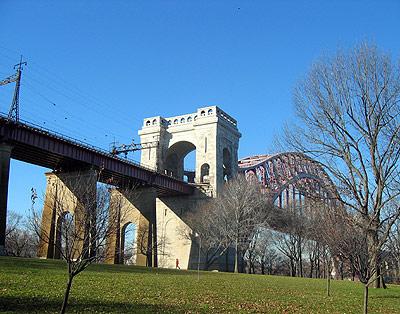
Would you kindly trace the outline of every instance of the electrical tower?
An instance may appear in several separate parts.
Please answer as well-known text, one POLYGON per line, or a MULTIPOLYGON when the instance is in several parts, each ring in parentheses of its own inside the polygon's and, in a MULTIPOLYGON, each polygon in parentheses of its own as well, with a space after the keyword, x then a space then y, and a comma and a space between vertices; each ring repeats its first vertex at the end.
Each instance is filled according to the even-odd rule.
POLYGON ((25 65, 27 65, 27 62, 23 62, 22 56, 21 54, 20 62, 14 66, 14 69, 16 69, 16 73, 13 75, 8 77, 0 82, 0 86, 15 82, 16 83, 12 102, 8 115, 8 119, 13 120, 16 122, 19 122, 19 96, 20 86, 21 76, 24 64, 25 65))

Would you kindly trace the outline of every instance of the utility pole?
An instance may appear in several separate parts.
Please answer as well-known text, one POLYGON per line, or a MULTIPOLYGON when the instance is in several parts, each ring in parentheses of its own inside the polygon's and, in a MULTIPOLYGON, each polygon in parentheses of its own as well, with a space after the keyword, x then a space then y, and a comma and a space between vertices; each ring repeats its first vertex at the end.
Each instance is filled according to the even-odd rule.
POLYGON ((20 84, 22 67, 23 65, 27 65, 27 62, 22 62, 23 59, 21 54, 20 62, 14 66, 14 70, 15 68, 17 70, 16 75, 16 82, 12 104, 8 115, 8 118, 14 120, 15 122, 19 122, 19 96, 20 84))
POLYGON ((21 54, 20 62, 18 64, 14 65, 14 69, 16 69, 16 73, 13 75, 8 77, 0 82, 0 86, 8 84, 14 82, 16 83, 14 93, 13 99, 8 115, 8 119, 13 120, 16 122, 19 122, 19 95, 20 87, 21 75, 23 68, 24 65, 27 65, 27 62, 24 62, 21 54))

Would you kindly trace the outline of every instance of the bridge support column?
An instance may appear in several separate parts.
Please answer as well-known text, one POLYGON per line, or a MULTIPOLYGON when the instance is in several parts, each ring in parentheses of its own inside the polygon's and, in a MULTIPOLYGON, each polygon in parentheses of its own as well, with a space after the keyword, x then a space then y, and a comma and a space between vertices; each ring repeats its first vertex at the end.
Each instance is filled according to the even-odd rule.
POLYGON ((134 259, 136 265, 145 266, 152 266, 157 267, 158 263, 157 256, 157 239, 156 216, 156 192, 154 188, 143 188, 139 189, 131 190, 116 189, 111 192, 110 210, 118 211, 118 215, 111 216, 118 216, 119 221, 117 229, 114 234, 107 241, 107 255, 106 262, 110 264, 115 264, 124 263, 125 228, 130 223, 136 225, 135 243, 134 252, 136 256, 134 259))
MULTIPOLYGON (((96 202, 96 194, 97 172, 93 170, 82 171, 66 173, 46 173, 47 182, 44 206, 42 214, 41 233, 38 249, 38 257, 43 258, 60 258, 61 238, 61 228, 66 214, 73 214, 76 220, 81 211, 88 210, 90 206, 95 206, 96 202)), ((77 255, 81 253, 83 248, 90 245, 88 242, 89 236, 86 234, 91 231, 89 226, 84 226, 81 220, 78 227, 76 223, 74 228, 79 228, 78 232, 82 232, 82 235, 78 237, 83 240, 76 241, 77 251, 77 255)), ((89 250, 91 255, 97 253, 89 250)))
POLYGON ((0 256, 5 255, 5 241, 6 233, 7 211, 8 189, 9 177, 10 159, 12 147, 6 144, 0 144, 0 256))
MULTIPOLYGON (((192 245, 193 236, 191 227, 184 221, 186 213, 193 211, 203 202, 209 200, 209 197, 201 191, 196 189, 194 195, 184 197, 180 196, 165 197, 157 198, 157 218, 158 240, 159 244, 157 248, 158 252, 159 266, 165 268, 176 268, 176 260, 178 260, 180 269, 197 269, 198 263, 198 245, 192 245)), ((195 239, 196 243, 199 239, 195 239)), ((200 265, 200 268, 204 267, 200 265)))

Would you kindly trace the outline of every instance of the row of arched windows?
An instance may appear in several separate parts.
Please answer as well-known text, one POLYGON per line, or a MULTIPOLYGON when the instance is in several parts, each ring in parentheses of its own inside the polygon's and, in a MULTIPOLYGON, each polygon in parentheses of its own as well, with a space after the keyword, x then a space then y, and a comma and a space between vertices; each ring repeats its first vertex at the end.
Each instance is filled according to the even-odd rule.
MULTIPOLYGON (((186 118, 184 117, 183 117, 179 119, 177 118, 172 121, 173 120, 169 120, 167 121, 163 120, 162 122, 164 122, 168 125, 174 124, 174 125, 178 124, 189 123, 197 120, 197 115, 193 116, 195 117, 190 116, 186 118)), ((208 116, 213 114, 213 109, 209 109, 207 112, 204 110, 201 111, 200 114, 203 117, 207 115, 209 115, 208 116)), ((147 120, 145 124, 146 126, 157 125, 157 119, 153 119, 152 121, 148 120, 147 120)))
MULTIPOLYGON (((196 117, 195 115, 193 119, 191 116, 187 117, 187 118, 186 120, 183 116, 180 120, 178 119, 174 119, 173 124, 175 124, 175 125, 179 123, 183 124, 184 123, 189 123, 193 121, 193 120, 196 121, 197 119, 197 114, 196 117)), ((172 120, 168 120, 168 125, 172 124, 172 120)))
POLYGON ((157 125, 157 119, 154 119, 152 122, 149 120, 146 121, 146 126, 155 125, 157 125))
MULTIPOLYGON (((210 108, 207 112, 207 115, 212 115, 213 114, 213 110, 211 109, 210 108)), ((200 116, 206 116, 206 111, 202 110, 200 114, 202 115, 200 116)))

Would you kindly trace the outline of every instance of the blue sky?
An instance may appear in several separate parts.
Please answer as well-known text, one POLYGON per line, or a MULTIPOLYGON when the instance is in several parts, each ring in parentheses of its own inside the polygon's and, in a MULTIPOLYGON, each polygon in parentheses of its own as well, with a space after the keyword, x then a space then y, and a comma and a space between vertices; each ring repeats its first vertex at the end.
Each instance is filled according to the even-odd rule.
MULTIPOLYGON (((273 138, 287 120, 293 118, 292 91, 295 84, 306 73, 313 61, 322 56, 367 40, 375 43, 398 60, 400 53, 400 1, 169 1, 20 1, 2 0, 0 4, 0 79, 13 73, 12 67, 23 54, 29 65, 24 70, 21 92, 21 118, 107 149, 114 138, 121 143, 129 143, 133 137, 138 141, 137 131, 145 117, 157 115, 170 116, 193 112, 200 106, 217 105, 237 119, 242 136, 239 151, 239 157, 266 153, 271 150, 273 138)), ((9 209, 23 213, 30 207, 30 188, 35 187, 41 194, 45 189, 44 169, 12 160, 10 178, 9 209)), ((12 86, 0 87, 0 111, 7 112, 12 96, 12 86)), ((140 159, 138 153, 132 158, 140 159)))

